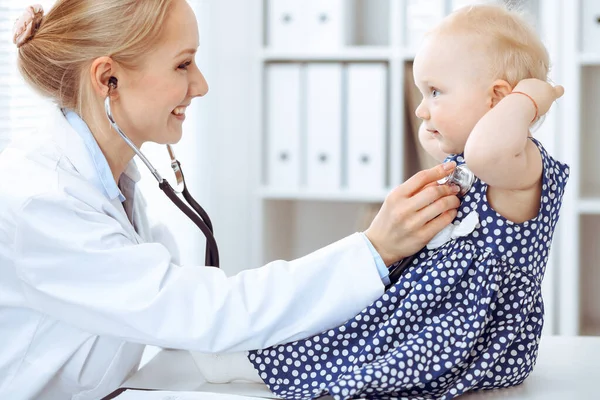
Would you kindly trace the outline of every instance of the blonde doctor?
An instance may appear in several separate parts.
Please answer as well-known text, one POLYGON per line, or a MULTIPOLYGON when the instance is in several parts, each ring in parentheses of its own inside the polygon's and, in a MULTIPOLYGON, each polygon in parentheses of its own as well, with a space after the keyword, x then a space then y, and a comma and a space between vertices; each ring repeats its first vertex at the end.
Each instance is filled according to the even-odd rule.
POLYGON ((0 340, 0 399, 99 399, 116 389, 138 366, 145 344, 211 353, 262 348, 312 335, 342 323, 383 294, 387 271, 385 267, 417 251, 455 217, 458 200, 452 187, 429 185, 449 173, 454 165, 442 166, 420 173, 391 192, 369 230, 350 236, 302 258, 290 262, 278 261, 228 278, 219 268, 177 266, 168 248, 153 237, 136 184, 139 178, 131 150, 109 125, 103 110, 104 99, 110 94, 115 119, 137 146, 149 141, 162 144, 179 142, 186 108, 194 98, 207 94, 208 86, 193 59, 199 43, 196 18, 186 0, 59 0, 47 14, 38 6, 29 7, 15 25, 14 38, 20 71, 30 85, 57 104, 51 118, 31 136, 18 137, 0 156, 0 340), (118 88, 109 92, 109 77, 118 78, 118 88))

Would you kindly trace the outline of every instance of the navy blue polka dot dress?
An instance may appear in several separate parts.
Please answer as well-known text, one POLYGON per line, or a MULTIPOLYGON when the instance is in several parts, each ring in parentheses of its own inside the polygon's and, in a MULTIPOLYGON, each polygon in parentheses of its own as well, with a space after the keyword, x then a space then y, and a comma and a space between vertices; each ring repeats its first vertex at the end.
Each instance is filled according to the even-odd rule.
MULTIPOLYGON (((543 162, 543 186, 540 212, 535 218, 520 224, 509 221, 494 211, 486 199, 487 185, 478 179, 463 199, 457 217, 447 230, 454 231, 439 243, 422 250, 394 286, 370 306, 341 326, 304 340, 249 353, 249 358, 270 390, 280 397, 291 399, 315 398, 328 393, 336 399, 362 398, 399 399, 450 399, 470 390, 498 388, 520 384, 531 372, 536 360, 543 321, 543 307, 541 284, 569 170, 567 166, 551 158, 538 141, 532 139, 540 149, 543 162)), ((465 161, 459 156, 451 156, 459 165, 465 161)))

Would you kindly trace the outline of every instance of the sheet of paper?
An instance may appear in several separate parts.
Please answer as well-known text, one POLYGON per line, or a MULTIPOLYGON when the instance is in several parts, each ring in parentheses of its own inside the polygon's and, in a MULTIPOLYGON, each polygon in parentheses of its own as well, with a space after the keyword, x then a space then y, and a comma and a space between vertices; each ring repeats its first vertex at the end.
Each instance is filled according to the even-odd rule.
POLYGON ((127 390, 115 398, 119 400, 242 400, 247 399, 256 400, 256 397, 239 396, 237 395, 200 392, 184 392, 162 391, 145 391, 127 390))

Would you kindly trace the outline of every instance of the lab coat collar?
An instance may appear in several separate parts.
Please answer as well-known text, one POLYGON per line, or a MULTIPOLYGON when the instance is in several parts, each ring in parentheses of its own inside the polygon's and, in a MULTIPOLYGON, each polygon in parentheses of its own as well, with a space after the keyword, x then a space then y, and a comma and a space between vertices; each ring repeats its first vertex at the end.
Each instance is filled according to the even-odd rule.
POLYGON ((124 174, 128 177, 134 182, 136 183, 140 181, 141 177, 141 175, 137 166, 134 159, 132 159, 128 164, 124 172, 124 174))
POLYGON ((96 170, 97 176, 105 195, 111 200, 119 199, 122 202, 126 200, 115 180, 107 160, 99 146, 96 140, 85 121, 76 113, 71 110, 63 109, 62 111, 70 125, 80 137, 83 141, 91 158, 96 170))
MULTIPOLYGON (((111 197, 118 198, 120 193, 111 196, 106 187, 106 182, 101 179, 102 174, 90 151, 82 138, 68 121, 60 108, 54 108, 50 114, 50 123, 44 126, 41 130, 49 130, 55 142, 62 151, 65 156, 82 176, 100 190, 110 200, 115 200, 111 197)), ((124 172, 133 182, 138 182, 141 176, 134 161, 132 159, 127 166, 124 172)), ((104 157, 101 152, 98 156, 104 157)))

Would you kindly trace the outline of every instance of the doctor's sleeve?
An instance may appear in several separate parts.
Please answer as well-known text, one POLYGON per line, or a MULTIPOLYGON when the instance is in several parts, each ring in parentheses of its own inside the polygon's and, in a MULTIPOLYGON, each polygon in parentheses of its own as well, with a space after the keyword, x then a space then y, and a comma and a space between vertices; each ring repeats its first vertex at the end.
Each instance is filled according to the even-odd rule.
POLYGON ((360 234, 355 234, 299 259, 288 262, 278 261, 228 277, 219 269, 211 267, 179 266, 173 263, 170 253, 163 245, 156 243, 134 244, 117 220, 68 195, 47 195, 31 199, 23 208, 17 219, 15 251, 16 267, 29 307, 94 334, 120 337, 129 341, 165 347, 210 352, 236 351, 263 348, 308 337, 339 325, 359 312, 379 297, 384 288, 368 246, 360 234))
POLYGON ((366 235, 361 232, 361 235, 367 244, 371 253, 373 257, 380 276, 384 285, 386 286, 390 284, 389 271, 382 258, 366 235))

